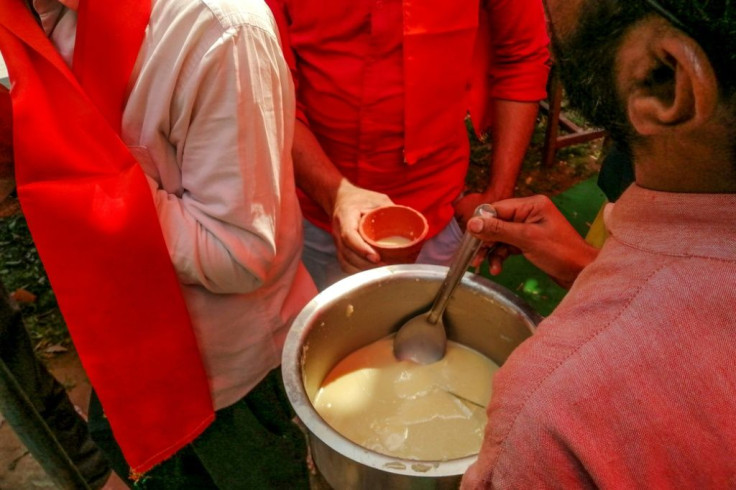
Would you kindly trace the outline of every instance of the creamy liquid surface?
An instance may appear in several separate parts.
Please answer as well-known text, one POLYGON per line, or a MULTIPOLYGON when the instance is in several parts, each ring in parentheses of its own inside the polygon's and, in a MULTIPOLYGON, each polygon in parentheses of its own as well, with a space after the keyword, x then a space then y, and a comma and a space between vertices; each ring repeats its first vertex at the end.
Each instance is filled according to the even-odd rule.
POLYGON ((421 461, 446 460, 477 454, 481 445, 486 419, 485 408, 491 397, 491 380, 498 366, 485 356, 460 344, 448 341, 446 356, 440 361, 425 366, 408 361, 397 361, 393 354, 393 337, 388 337, 368 345, 352 353, 337 364, 327 376, 314 400, 314 407, 330 426, 352 441, 364 447, 386 455, 421 461))
POLYGON ((385 237, 381 239, 376 241, 377 244, 383 246, 401 246, 409 244, 411 241, 411 239, 401 236, 397 235, 395 236, 385 237))

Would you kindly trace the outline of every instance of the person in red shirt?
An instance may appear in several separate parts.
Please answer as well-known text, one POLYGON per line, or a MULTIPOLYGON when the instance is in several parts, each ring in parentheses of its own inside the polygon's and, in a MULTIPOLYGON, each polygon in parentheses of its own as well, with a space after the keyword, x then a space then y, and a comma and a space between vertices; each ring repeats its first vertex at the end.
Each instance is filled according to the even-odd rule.
POLYGON ((360 216, 374 207, 391 203, 407 205, 423 212, 429 223, 428 239, 417 261, 446 264, 458 244, 464 224, 478 204, 511 197, 536 120, 538 101, 545 97, 548 68, 548 38, 541 0, 463 0, 458 2, 387 0, 317 2, 306 0, 267 0, 279 25, 285 56, 291 67, 297 90, 297 121, 293 151, 301 208, 306 219, 304 261, 320 289, 349 273, 381 265, 379 255, 357 233, 360 216), (464 120, 469 111, 477 131, 490 130, 493 145, 489 182, 484 192, 462 195, 469 162, 469 141, 464 120))

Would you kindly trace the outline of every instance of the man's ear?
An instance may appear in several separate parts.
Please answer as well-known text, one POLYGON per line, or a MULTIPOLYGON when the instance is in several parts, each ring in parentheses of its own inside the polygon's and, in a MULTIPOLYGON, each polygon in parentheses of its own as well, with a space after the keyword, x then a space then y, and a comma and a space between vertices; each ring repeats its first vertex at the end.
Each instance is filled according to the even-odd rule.
POLYGON ((705 53, 693 39, 657 18, 640 26, 625 40, 620 53, 619 86, 623 88, 630 120, 637 133, 645 136, 670 131, 675 127, 681 129, 702 124, 712 116, 717 106, 718 96, 718 84, 712 67, 705 53))

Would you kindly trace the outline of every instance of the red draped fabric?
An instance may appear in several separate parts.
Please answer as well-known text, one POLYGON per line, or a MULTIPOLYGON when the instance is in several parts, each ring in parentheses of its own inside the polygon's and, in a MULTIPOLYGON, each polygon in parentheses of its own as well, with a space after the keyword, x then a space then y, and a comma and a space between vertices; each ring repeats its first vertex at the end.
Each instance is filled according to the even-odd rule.
POLYGON ((72 75, 21 0, 3 0, 0 10, 0 48, 10 73, 17 189, 23 211, 80 358, 101 401, 118 442, 134 473, 142 473, 164 460, 201 433, 214 417, 208 384, 181 290, 166 248, 145 175, 118 135, 130 75, 148 22, 150 3, 141 0, 81 1, 77 44, 72 75))

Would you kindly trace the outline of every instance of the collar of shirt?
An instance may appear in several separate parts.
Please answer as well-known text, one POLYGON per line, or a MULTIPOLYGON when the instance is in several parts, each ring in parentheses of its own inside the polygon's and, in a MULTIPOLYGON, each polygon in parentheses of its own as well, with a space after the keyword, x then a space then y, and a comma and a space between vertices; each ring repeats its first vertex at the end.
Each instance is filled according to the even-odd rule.
POLYGON ((672 193, 649 190, 633 184, 616 203, 606 225, 615 239, 634 248, 654 253, 675 256, 699 256, 732 261, 736 259, 736 194, 704 194, 672 193))

